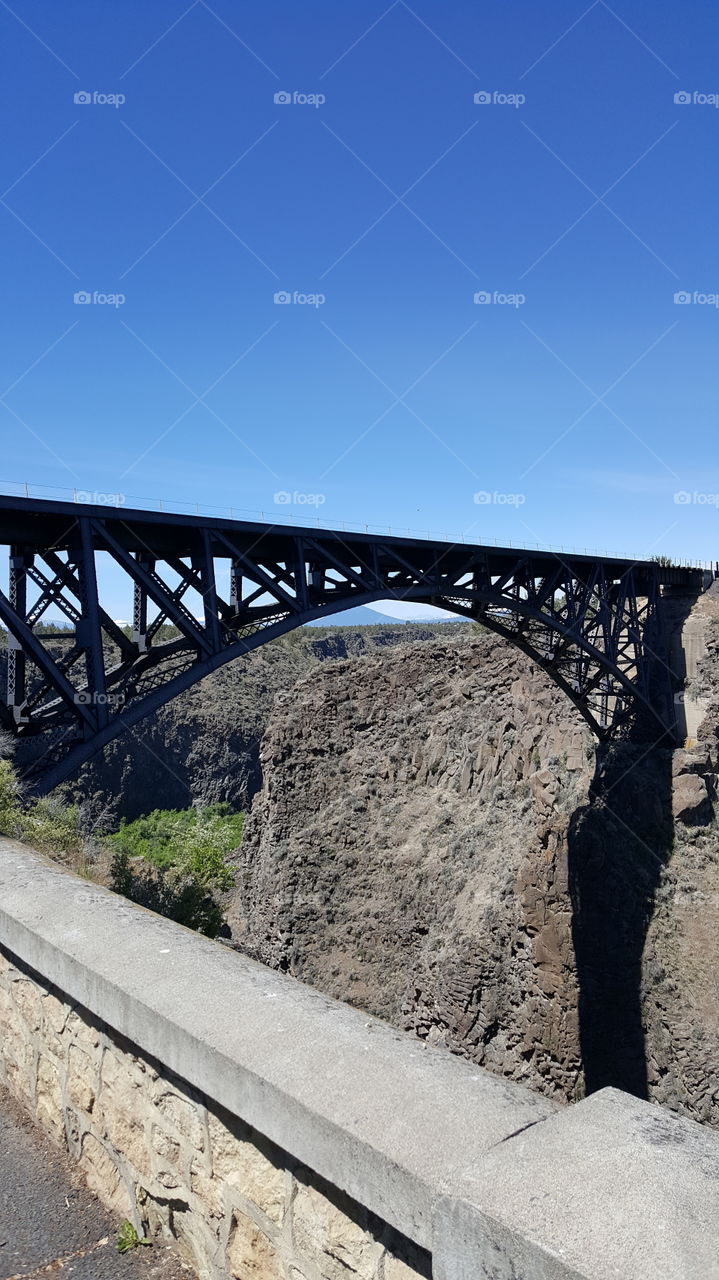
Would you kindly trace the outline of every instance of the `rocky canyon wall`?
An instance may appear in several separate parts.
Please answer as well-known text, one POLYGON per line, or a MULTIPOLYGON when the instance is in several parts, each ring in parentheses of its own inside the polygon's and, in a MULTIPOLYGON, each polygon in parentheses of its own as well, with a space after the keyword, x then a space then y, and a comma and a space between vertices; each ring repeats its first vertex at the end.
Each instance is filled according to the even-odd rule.
POLYGON ((567 833, 572 814, 587 798, 594 756, 590 735, 576 710, 515 650, 482 632, 465 639, 412 646, 375 658, 330 664, 306 678, 276 710, 262 747, 263 788, 254 805, 239 860, 237 892, 229 915, 234 937, 260 959, 509 1076, 569 1097, 578 1091, 579 1055, 576 978, 571 931, 567 833))
MULTIPOLYGON (((719 845, 714 817, 717 737, 709 711, 703 741, 693 751, 651 751, 631 745, 596 749, 584 720, 547 677, 513 647, 475 628, 447 639, 322 666, 306 677, 276 706, 262 745, 263 786, 250 813, 229 915, 235 941, 262 960, 491 1069, 558 1098, 572 1099, 608 1083, 647 1096, 704 1122, 719 1123, 719 989, 719 845)), ((711 647, 702 675, 713 687, 715 658, 711 647)))

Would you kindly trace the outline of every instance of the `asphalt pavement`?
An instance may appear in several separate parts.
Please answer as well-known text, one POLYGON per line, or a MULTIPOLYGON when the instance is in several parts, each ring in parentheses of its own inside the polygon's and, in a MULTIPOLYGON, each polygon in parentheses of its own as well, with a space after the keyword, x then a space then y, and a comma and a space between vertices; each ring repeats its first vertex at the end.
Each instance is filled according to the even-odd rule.
POLYGON ((0 1280, 37 1280, 46 1275, 56 1275, 74 1280, 193 1280, 194 1273, 181 1264, 174 1251, 161 1242, 136 1248, 122 1255, 117 1250, 116 1241, 119 1223, 84 1186, 78 1170, 25 1115, 11 1096, 0 1086, 0 1280))

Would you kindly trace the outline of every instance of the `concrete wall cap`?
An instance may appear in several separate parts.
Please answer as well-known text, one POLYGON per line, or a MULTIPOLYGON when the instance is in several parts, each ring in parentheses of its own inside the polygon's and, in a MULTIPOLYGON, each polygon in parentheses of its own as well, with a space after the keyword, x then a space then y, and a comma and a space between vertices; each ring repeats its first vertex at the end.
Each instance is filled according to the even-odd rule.
POLYGON ((478 1169, 467 1173, 460 1200, 444 1201, 437 1210, 437 1245, 439 1254, 451 1260, 436 1271, 436 1280, 471 1280, 465 1263, 475 1241, 473 1280, 487 1275, 500 1280, 529 1275, 535 1280, 558 1280, 578 1276, 592 1280, 719 1280, 719 1143, 715 1132, 616 1090, 604 1089, 541 1124, 507 1140, 489 1152, 478 1169), (456 1248, 461 1237, 466 1242, 460 1258, 456 1248))
POLYGON ((0 838, 0 943, 72 998, 209 1097, 262 1132, 275 1143, 427 1249, 431 1247, 431 1208, 438 1191, 453 1192, 460 1174, 513 1132, 554 1115, 558 1105, 439 1049, 430 1048, 374 1018, 334 1000, 72 874, 24 846, 0 838))

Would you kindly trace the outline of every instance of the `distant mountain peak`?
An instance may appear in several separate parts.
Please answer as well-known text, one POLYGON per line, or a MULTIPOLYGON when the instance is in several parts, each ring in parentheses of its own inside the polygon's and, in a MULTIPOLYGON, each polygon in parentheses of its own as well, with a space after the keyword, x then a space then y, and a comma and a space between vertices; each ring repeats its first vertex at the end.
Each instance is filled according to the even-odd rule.
POLYGON ((367 606, 356 606, 337 613, 327 615, 309 622, 307 626, 359 626, 380 625, 393 627, 404 624, 405 620, 392 617, 378 612, 367 606))

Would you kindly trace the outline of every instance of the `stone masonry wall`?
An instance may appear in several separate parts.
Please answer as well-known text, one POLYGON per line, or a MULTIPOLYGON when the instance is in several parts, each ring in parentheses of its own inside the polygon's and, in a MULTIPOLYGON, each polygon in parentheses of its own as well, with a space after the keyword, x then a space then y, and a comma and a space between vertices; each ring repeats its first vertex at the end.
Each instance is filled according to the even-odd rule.
POLYGON ((176 1238, 182 1253, 204 1280, 392 1280, 416 1280, 432 1276, 429 1256, 263 1137, 148 1058, 105 1025, 0 948, 0 1077, 41 1127, 77 1160, 89 1185, 105 1205, 146 1232, 176 1238))

